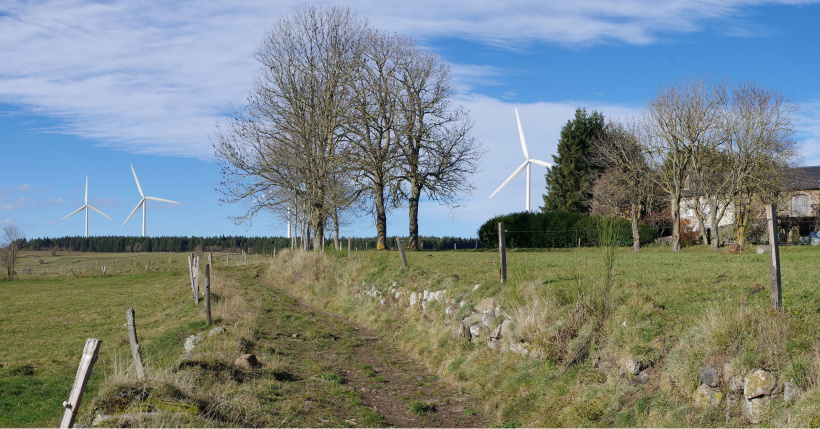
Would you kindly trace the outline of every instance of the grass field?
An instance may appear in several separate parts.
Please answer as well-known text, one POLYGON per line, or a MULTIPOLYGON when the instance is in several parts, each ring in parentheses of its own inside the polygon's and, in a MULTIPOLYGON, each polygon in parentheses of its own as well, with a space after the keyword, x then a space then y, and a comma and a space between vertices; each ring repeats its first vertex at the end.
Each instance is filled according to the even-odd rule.
POLYGON ((233 333, 197 352, 201 362, 230 362, 238 351, 256 348, 269 365, 245 383, 232 382, 236 370, 214 366, 177 370, 185 336, 207 331, 201 309, 193 306, 188 280, 186 254, 25 254, 17 270, 33 269, 13 282, 0 282, 0 426, 54 426, 58 423, 86 338, 101 338, 102 350, 83 404, 84 423, 91 421, 90 408, 115 408, 118 399, 200 417, 145 423, 154 425, 233 426, 279 425, 270 416, 289 416, 285 426, 349 425, 329 417, 338 405, 374 426, 380 423, 345 386, 336 386, 339 402, 316 411, 305 410, 303 401, 283 402, 283 397, 312 398, 327 386, 304 384, 317 391, 293 391, 300 385, 275 380, 280 369, 335 374, 320 362, 291 363, 267 349, 260 327, 276 331, 321 329, 280 325, 291 320, 262 321, 263 315, 287 311, 247 293, 260 291, 255 279, 260 274, 275 287, 263 293, 275 294, 278 287, 316 306, 336 312, 397 340, 405 349, 421 357, 439 376, 483 401, 479 411, 498 426, 744 426, 738 409, 694 407, 691 396, 698 384, 697 369, 705 363, 729 364, 737 374, 760 367, 776 372, 781 379, 793 379, 806 393, 796 404, 775 403, 763 425, 811 426, 820 423, 820 368, 820 293, 815 266, 820 254, 818 247, 781 247, 784 312, 770 311, 767 256, 748 251, 736 256, 692 246, 675 255, 666 248, 647 248, 636 254, 620 248, 615 257, 613 294, 606 319, 596 318, 605 273, 600 249, 572 249, 540 252, 512 251, 508 253, 509 284, 500 284, 495 251, 409 252, 409 268, 402 270, 398 252, 357 252, 351 262, 341 253, 321 255, 288 252, 260 265, 222 267, 224 256, 219 255, 214 283, 216 321, 233 333), (483 297, 493 297, 514 320, 527 341, 547 351, 542 359, 530 359, 454 339, 453 324, 446 324, 442 306, 434 305, 423 311, 389 308, 356 297, 357 291, 375 288, 385 292, 394 284, 409 291, 447 289, 448 296, 475 306, 483 297), (124 317, 128 306, 136 309, 138 331, 149 371, 158 375, 149 390, 134 383, 124 317), (619 379, 616 367, 601 366, 627 356, 650 364, 652 375, 647 385, 631 386, 619 379), (567 353, 585 337, 590 348, 579 360, 566 364, 567 353), (571 323, 578 325, 564 342, 556 341, 571 323), (84 266, 76 279, 65 271, 84 266), (100 266, 106 265, 108 275, 103 278, 100 266))

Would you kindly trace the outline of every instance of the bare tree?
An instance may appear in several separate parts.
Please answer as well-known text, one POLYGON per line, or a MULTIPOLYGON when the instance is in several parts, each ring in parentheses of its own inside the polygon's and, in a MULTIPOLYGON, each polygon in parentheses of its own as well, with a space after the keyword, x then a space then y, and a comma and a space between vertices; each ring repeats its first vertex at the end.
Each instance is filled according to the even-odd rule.
POLYGON ((327 216, 333 209, 330 196, 338 192, 334 187, 348 165, 350 155, 341 131, 348 105, 351 71, 358 57, 366 24, 347 8, 327 7, 301 7, 293 15, 279 20, 261 43, 255 56, 260 65, 246 108, 237 113, 226 129, 217 128, 213 144, 222 168, 223 180, 218 187, 226 202, 244 204, 247 212, 238 219, 244 222, 262 209, 273 209, 281 215, 292 205, 306 217, 313 234, 313 247, 319 250, 327 216), (259 200, 259 193, 264 193, 265 197, 259 200))
POLYGON ((409 213, 409 249, 418 249, 418 211, 422 192, 431 200, 438 201, 453 208, 460 204, 460 195, 470 192, 474 189, 467 178, 478 171, 478 165, 485 152, 478 141, 471 135, 472 125, 468 112, 460 106, 451 106, 455 91, 451 83, 449 68, 440 62, 439 57, 408 43, 399 63, 402 92, 399 98, 401 119, 401 169, 400 178, 408 187, 403 191, 408 199, 409 213))
POLYGON ((21 229, 14 226, 6 226, 3 230, 4 234, 0 243, 0 265, 6 268, 7 276, 9 280, 13 279, 15 272, 15 265, 21 248, 25 240, 25 236, 21 229))
POLYGON ((606 125, 603 133, 592 141, 591 164, 608 169, 599 177, 593 189, 592 211, 601 214, 628 213, 631 220, 633 243, 633 251, 640 251, 640 238, 638 224, 642 211, 653 203, 658 196, 657 187, 653 178, 653 172, 649 167, 643 149, 638 140, 642 132, 640 123, 634 120, 619 122, 611 122, 606 125))
POLYGON ((680 251, 680 204, 688 176, 696 155, 701 148, 713 146, 716 127, 720 124, 720 106, 725 100, 725 82, 712 82, 705 78, 687 78, 682 81, 676 81, 674 85, 660 88, 656 97, 649 102, 644 112, 645 130, 644 137, 640 140, 648 162, 657 183, 666 193, 670 201, 673 233, 672 238, 672 250, 676 252, 680 251))

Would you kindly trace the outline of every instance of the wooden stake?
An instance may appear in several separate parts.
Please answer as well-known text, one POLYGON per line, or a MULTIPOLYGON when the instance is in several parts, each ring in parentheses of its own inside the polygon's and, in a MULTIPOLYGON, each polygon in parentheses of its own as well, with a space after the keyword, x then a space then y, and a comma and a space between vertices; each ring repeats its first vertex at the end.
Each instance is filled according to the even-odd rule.
POLYGON ((776 205, 766 205, 766 212, 768 224, 768 236, 771 248, 770 255, 770 264, 769 268, 770 274, 771 302, 774 307, 779 310, 782 306, 781 273, 780 269, 779 248, 779 240, 777 228, 776 205))
POLYGON ((405 253, 403 246, 399 237, 396 237, 396 240, 398 248, 400 252, 402 264, 403 268, 407 268, 408 265, 405 253))
POLYGON ((351 248, 352 244, 351 237, 348 237, 348 259, 352 258, 351 257, 351 248))
POLYGON ((63 403, 65 409, 60 426, 62 428, 69 428, 73 427, 75 420, 83 395, 94 365, 97 360, 101 341, 99 339, 89 338, 86 342, 72 389, 70 393, 69 400, 63 403))
POLYGON ((498 225, 499 235, 499 265, 501 277, 501 282, 506 284, 507 277, 506 262, 505 239, 505 232, 504 225, 501 221, 498 225))
POLYGON ((127 325, 132 356, 137 373, 137 377, 141 380, 145 380, 146 378, 145 372, 142 361, 140 344, 138 342, 135 323, 135 312, 133 308, 129 308, 126 312, 127 325))
POLYGON ((204 285, 205 293, 205 310, 207 323, 208 327, 212 325, 211 311, 210 304, 210 264, 207 264, 205 268, 205 281, 204 285))

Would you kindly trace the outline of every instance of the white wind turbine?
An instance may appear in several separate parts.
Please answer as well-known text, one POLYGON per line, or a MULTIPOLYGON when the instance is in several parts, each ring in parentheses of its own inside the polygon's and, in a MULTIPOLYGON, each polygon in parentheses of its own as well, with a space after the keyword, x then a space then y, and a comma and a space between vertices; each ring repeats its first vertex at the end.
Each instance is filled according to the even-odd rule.
POLYGON ((124 225, 142 205, 143 213, 142 232, 142 236, 145 237, 146 223, 146 210, 147 200, 150 200, 177 204, 181 204, 181 203, 165 199, 158 198, 154 197, 146 196, 144 194, 132 165, 131 166, 132 172, 134 176, 137 186, 142 198, 135 208, 128 217, 123 224, 124 225))
POLYGON ((516 177, 526 168, 527 173, 526 190, 526 212, 530 211, 530 181, 531 164, 535 164, 543 166, 550 169, 553 165, 543 161, 530 158, 527 148, 517 108, 515 110, 519 133, 523 152, 526 159, 522 165, 517 169, 513 173, 507 180, 502 183, 499 187, 489 198, 491 198, 502 189, 516 177))
POLYGON ((63 220, 85 209, 85 237, 88 237, 88 208, 89 208, 112 220, 109 216, 106 215, 96 208, 88 204, 88 176, 86 177, 85 198, 85 205, 76 210, 60 220, 63 220))

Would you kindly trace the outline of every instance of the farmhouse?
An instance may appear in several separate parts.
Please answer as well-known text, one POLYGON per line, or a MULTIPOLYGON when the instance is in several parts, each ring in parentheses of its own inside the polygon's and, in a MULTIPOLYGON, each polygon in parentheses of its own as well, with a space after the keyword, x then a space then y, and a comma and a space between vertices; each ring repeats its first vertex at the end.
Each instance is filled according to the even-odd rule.
MULTIPOLYGON (((809 236, 811 232, 817 230, 815 223, 820 213, 820 166, 789 168, 784 185, 785 191, 778 204, 778 217, 783 225, 790 235, 805 237, 809 236)), ((681 205, 681 219, 695 231, 700 231, 700 225, 695 212, 697 202, 703 209, 703 220, 707 231, 713 229, 708 216, 710 208, 706 205, 706 197, 694 195, 690 190, 686 188, 681 205)), ((734 224, 735 220, 733 203, 730 203, 723 217, 719 222, 718 227, 727 227, 734 224)), ((762 207, 758 211, 763 214, 762 207)))

